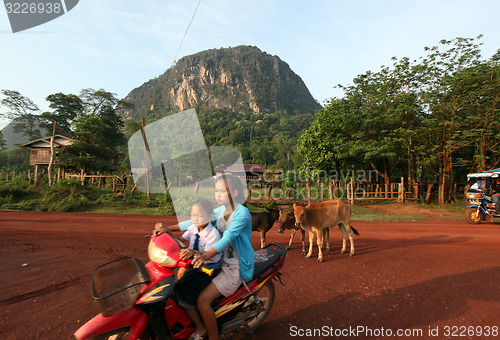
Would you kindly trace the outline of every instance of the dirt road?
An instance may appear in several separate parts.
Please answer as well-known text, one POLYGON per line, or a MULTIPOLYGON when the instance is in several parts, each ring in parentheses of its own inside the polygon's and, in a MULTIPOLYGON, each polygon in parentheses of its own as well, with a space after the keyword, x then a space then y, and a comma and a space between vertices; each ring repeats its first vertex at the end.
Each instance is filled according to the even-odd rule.
MULTIPOLYGON (((434 218, 428 221, 408 222, 352 222, 361 235, 355 238, 356 256, 352 257, 340 253, 341 233, 336 229, 330 234, 334 249, 325 255, 323 264, 301 256, 300 239, 296 238, 283 272, 284 287, 278 284, 275 305, 267 320, 250 339, 269 339, 298 338, 325 339, 341 335, 352 338, 384 338, 390 335, 404 334, 439 339, 461 335, 496 334, 500 325, 500 225, 471 226, 461 221, 453 221, 434 218)), ((0 211, 0 298, 0 339, 71 339, 74 331, 97 312, 97 307, 90 299, 89 279, 93 269, 100 264, 124 256, 133 256, 146 261, 148 240, 143 235, 150 233, 155 222, 173 223, 172 218, 154 216, 52 213, 0 211)), ((274 227, 268 234, 268 242, 287 243, 289 234, 279 235, 274 227)), ((254 248, 259 247, 259 235, 254 233, 254 248)))

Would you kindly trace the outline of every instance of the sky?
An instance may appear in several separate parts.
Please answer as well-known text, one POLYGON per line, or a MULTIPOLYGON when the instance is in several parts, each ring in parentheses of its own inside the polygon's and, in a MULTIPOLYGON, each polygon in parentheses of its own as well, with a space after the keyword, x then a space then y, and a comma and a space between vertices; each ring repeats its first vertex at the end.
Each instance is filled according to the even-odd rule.
MULTIPOLYGON (((76 7, 62 16, 42 25, 17 33, 12 33, 6 9, 0 6, 0 89, 16 90, 33 100, 43 112, 49 110, 45 97, 58 92, 78 94, 84 88, 105 89, 123 98, 132 90, 150 79, 158 77, 172 65, 178 51, 177 59, 208 49, 244 45, 253 45, 270 54, 279 56, 302 78, 314 98, 322 104, 334 97, 342 97, 343 93, 336 85, 349 85, 356 76, 369 70, 378 71, 382 65, 392 65, 391 57, 415 59, 425 55, 424 46, 437 46, 440 40, 461 37, 474 38, 483 33, 481 50, 484 59, 491 57, 500 47, 500 27, 498 20, 500 0, 463 1, 459 0, 377 0, 353 1, 321 0, 304 1, 292 0, 202 0, 182 45, 180 45, 199 0, 80 0, 76 7)), ((0 128, 8 123, 0 118, 0 128)))

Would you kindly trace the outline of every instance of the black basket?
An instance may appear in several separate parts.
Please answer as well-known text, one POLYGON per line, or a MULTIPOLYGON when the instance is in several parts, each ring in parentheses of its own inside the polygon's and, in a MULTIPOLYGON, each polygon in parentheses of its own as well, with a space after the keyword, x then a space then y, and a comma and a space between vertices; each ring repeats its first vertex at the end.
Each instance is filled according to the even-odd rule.
POLYGON ((128 309, 134 305, 141 290, 150 279, 149 274, 143 263, 138 259, 130 257, 125 257, 120 259, 104 264, 96 268, 92 274, 91 287, 92 296, 98 303, 103 316, 108 317, 128 309))

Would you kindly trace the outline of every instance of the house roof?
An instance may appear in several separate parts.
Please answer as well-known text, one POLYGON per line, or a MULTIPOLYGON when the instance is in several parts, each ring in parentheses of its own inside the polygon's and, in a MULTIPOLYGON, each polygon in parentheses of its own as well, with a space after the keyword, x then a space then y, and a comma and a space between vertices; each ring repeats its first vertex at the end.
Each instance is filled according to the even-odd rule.
MULTIPOLYGON (((215 172, 219 171, 236 172, 241 172, 242 170, 241 164, 230 164, 232 165, 225 164, 221 164, 215 167, 215 172)), ((243 164, 243 168, 245 172, 263 173, 267 171, 267 166, 265 165, 253 164, 243 164)), ((276 170, 269 170, 270 172, 277 173, 282 173, 283 171, 282 169, 278 169, 276 170)))
MULTIPOLYGON (((34 148, 32 147, 44 148, 48 148, 50 147, 50 143, 51 137, 43 137, 45 138, 41 138, 34 140, 30 141, 21 145, 23 147, 34 148)), ((67 145, 72 143, 73 139, 70 138, 62 135, 57 134, 59 135, 55 135, 54 142, 54 146, 57 147, 63 147, 67 145)))
POLYGON ((266 165, 248 164, 243 164, 243 169, 241 164, 221 164, 216 166, 214 170, 217 172, 218 171, 237 172, 242 172, 242 168, 245 172, 264 172, 266 169, 266 165))
POLYGON ((471 173, 466 176, 469 178, 481 178, 494 177, 492 178, 500 177, 500 167, 499 169, 495 169, 477 173, 471 173))

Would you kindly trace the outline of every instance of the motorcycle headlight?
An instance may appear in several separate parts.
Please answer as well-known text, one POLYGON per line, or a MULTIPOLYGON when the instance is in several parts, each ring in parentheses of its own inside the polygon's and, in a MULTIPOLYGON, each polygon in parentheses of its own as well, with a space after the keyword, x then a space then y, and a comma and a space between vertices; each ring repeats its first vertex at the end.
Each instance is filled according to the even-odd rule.
POLYGON ((150 241, 150 243, 148 249, 148 255, 150 260, 162 266, 171 267, 173 267, 177 265, 177 261, 173 259, 169 256, 168 252, 164 250, 157 247, 153 241, 150 241))

